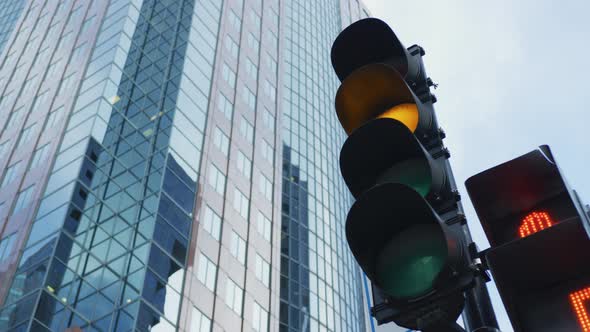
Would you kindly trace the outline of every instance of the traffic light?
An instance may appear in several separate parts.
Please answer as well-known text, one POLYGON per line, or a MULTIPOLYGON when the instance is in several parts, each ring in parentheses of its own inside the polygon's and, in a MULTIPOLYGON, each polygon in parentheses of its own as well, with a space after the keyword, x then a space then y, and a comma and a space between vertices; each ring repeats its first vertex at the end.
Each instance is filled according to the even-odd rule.
POLYGON ((354 23, 341 32, 333 44, 331 56, 334 69, 342 83, 337 92, 335 106, 338 117, 348 137, 341 150, 340 159, 341 172, 349 189, 356 200, 348 214, 346 222, 346 233, 349 246, 355 258, 374 286, 373 291, 376 302, 372 312, 380 324, 394 320, 398 325, 417 330, 438 332, 455 330, 455 322, 466 304, 463 291, 473 284, 475 273, 471 266, 463 231, 464 220, 461 216, 454 182, 448 160, 449 155, 442 143, 444 135, 438 127, 432 104, 437 100, 430 92, 432 82, 426 75, 422 59, 424 52, 419 46, 404 47, 387 24, 377 19, 369 18, 354 23))
POLYGON ((545 146, 471 177, 465 182, 468 192, 491 246, 481 254, 491 271, 515 331, 520 332, 543 332, 547 331, 590 332, 589 308, 590 304, 590 242, 588 234, 590 224, 577 194, 569 189, 557 165, 549 147, 545 146))

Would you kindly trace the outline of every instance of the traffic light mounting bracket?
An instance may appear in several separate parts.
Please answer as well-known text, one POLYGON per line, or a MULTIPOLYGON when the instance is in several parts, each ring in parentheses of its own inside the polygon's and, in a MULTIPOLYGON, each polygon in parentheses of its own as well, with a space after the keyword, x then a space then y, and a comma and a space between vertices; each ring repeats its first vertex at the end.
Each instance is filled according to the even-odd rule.
POLYGON ((450 226, 453 225, 458 224, 465 225, 467 222, 466 216, 462 213, 458 213, 450 219, 445 221, 446 224, 450 226))
POLYGON ((405 302, 403 306, 404 310, 396 310, 400 303, 382 292, 379 288, 373 287, 373 296, 376 304, 371 308, 371 313, 380 325, 392 321, 402 324, 405 322, 409 322, 422 319, 424 323, 419 329, 428 328, 428 324, 441 318, 428 317, 427 313, 434 311, 442 306, 447 308, 455 303, 454 301, 465 301, 463 293, 474 286, 475 279, 480 277, 487 282, 490 278, 486 271, 482 268, 481 264, 472 264, 468 270, 461 274, 455 275, 451 287, 446 288, 434 295, 430 294, 409 303, 405 302), (416 318, 422 313, 427 316, 423 318, 416 318), (445 302, 444 299, 449 300, 450 297, 451 301, 445 302))

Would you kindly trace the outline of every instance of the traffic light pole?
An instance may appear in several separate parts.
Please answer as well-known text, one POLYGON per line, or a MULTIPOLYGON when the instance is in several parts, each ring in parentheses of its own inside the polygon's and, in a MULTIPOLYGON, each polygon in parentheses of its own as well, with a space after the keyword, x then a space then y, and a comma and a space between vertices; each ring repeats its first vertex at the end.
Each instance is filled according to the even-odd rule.
POLYGON ((466 292, 466 303, 463 316, 464 318, 464 322, 469 332, 499 332, 498 324, 493 309, 487 288, 481 277, 476 278, 474 287, 466 292))
MULTIPOLYGON (((473 287, 465 292, 466 301, 465 302, 465 308, 463 314, 463 321, 468 332, 500 332, 499 327, 487 288, 483 275, 480 275, 475 278, 475 282, 473 287)), ((462 225, 463 231, 464 243, 468 245, 473 242, 467 222, 462 225)), ((448 177, 452 187, 457 190, 455 179, 450 164, 447 159, 446 165, 448 177)), ((460 213, 463 214, 463 208, 459 201, 457 206, 460 213)), ((474 264, 472 255, 467 255, 470 265, 474 264)))
POLYGON ((484 279, 480 276, 475 279, 474 287, 466 291, 466 302, 463 317, 464 324, 466 325, 467 331, 474 332, 499 332, 498 324, 495 315, 489 294, 484 279))
MULTIPOLYGON (((464 324, 467 332, 500 332, 486 284, 485 271, 482 271, 475 277, 473 286, 465 291, 465 307, 462 315, 464 324)), ((473 242, 467 222, 464 218, 461 223, 453 223, 452 227, 461 227, 461 232, 465 246, 465 250, 470 253, 466 257, 467 263, 471 266, 476 267, 473 255, 478 252, 470 252, 469 247, 473 242)), ((450 185, 452 189, 458 192, 454 176, 448 158, 445 163, 445 173, 447 174, 450 185)), ((456 205, 456 211, 450 214, 456 216, 464 216, 464 210, 459 199, 456 205)))
POLYGON ((456 323, 452 323, 452 324, 445 326, 436 326, 426 330, 423 330, 423 332, 466 332, 465 329, 458 324, 456 323))

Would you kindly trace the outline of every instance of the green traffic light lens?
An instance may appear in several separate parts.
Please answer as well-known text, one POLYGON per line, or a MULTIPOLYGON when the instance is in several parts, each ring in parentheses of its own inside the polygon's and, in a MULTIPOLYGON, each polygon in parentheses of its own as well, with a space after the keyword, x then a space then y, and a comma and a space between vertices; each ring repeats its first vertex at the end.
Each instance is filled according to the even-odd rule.
POLYGON ((431 171, 430 167, 425 159, 409 159, 397 163, 381 175, 377 182, 378 183, 397 183, 404 184, 414 189, 423 197, 427 195, 431 189, 432 181, 431 171))
POLYGON ((385 246, 377 259, 376 272, 376 277, 380 287, 388 294, 397 298, 414 298, 424 295, 432 289, 435 280, 444 267, 447 257, 447 247, 444 235, 438 225, 416 225, 397 234, 385 246))

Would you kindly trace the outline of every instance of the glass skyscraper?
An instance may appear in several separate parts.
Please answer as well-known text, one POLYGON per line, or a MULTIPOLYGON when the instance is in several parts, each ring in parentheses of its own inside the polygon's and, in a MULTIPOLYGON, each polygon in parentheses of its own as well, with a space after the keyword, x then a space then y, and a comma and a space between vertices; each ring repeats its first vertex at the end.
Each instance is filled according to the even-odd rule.
POLYGON ((0 331, 365 331, 368 316, 360 272, 345 242, 344 221, 351 199, 338 171, 338 154, 344 135, 335 116, 333 101, 338 82, 330 66, 329 49, 339 30, 368 13, 356 0, 6 0, 0 7, 0 331))
POLYGON ((325 1, 293 0, 284 3, 283 74, 281 115, 283 154, 282 186, 281 289, 281 331, 364 331, 366 310, 363 300, 363 291, 359 270, 347 246, 344 223, 351 201, 349 191, 342 180, 338 162, 340 149, 345 137, 334 110, 334 99, 340 82, 334 75, 330 60, 330 48, 337 34, 353 20, 368 16, 367 12, 355 1, 325 1))

